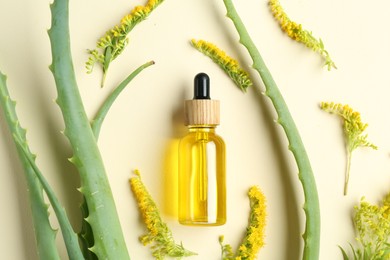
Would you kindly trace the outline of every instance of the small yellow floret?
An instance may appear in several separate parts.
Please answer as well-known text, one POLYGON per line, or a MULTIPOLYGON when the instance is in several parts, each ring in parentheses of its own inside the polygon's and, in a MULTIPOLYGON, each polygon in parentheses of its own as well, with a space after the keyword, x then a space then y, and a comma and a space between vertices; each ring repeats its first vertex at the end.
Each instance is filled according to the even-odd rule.
POLYGON ((346 139, 347 161, 346 173, 345 174, 344 195, 346 195, 348 191, 348 185, 350 173, 350 169, 352 154, 353 151, 359 147, 369 147, 373 149, 377 149, 377 146, 367 141, 367 135, 363 134, 368 125, 368 124, 362 122, 361 119, 360 113, 355 111, 348 105, 343 105, 338 103, 330 102, 322 102, 320 105, 321 109, 325 111, 330 113, 335 114, 341 117, 343 121, 343 125, 344 135, 346 139))
POLYGON ((252 186, 248 192, 248 196, 250 201, 250 206, 251 210, 250 214, 248 227, 246 229, 246 234, 244 239, 237 251, 236 255, 234 255, 231 249, 231 245, 222 245, 223 240, 220 236, 220 242, 222 249, 222 255, 223 260, 240 260, 238 259, 252 260, 256 259, 259 249, 264 246, 265 242, 264 242, 266 219, 266 199, 264 195, 261 190, 256 186, 252 186))
POLYGON ((104 83, 104 79, 110 63, 119 55, 120 55, 126 46, 128 42, 127 36, 130 32, 137 24, 146 19, 155 8, 165 0, 149 0, 145 6, 137 6, 128 14, 123 17, 118 25, 107 31, 105 35, 98 40, 97 45, 98 50, 90 50, 89 52, 91 55, 86 64, 87 72, 92 72, 93 67, 96 62, 101 64, 103 68, 103 74, 102 86, 104 83), (99 52, 99 59, 96 59, 94 52, 99 52))
POLYGON ((291 38, 296 41, 305 44, 309 48, 318 53, 325 59, 325 64, 329 71, 332 67, 335 68, 337 67, 330 57, 329 53, 325 50, 324 45, 321 39, 317 40, 312 34, 312 33, 302 28, 302 25, 290 20, 290 19, 285 12, 280 3, 279 0, 269 0, 270 9, 273 15, 278 22, 282 30, 291 38))
POLYGON ((166 224, 162 220, 158 209, 150 194, 148 192, 141 179, 139 171, 135 170, 136 177, 130 178, 130 185, 137 202, 143 220, 148 230, 147 234, 143 235, 139 238, 141 243, 145 245, 152 243, 153 256, 158 256, 162 259, 165 255, 173 257, 180 257, 194 255, 194 253, 185 249, 182 244, 179 245, 175 243, 170 230, 166 224))
POLYGON ((364 255, 368 259, 390 259, 390 245, 388 244, 390 240, 390 221, 389 208, 387 204, 390 193, 382 200, 382 205, 374 205, 367 202, 364 197, 362 198, 359 206, 355 207, 354 223, 358 233, 357 241, 361 244, 360 248, 353 250, 359 255, 364 255))
POLYGON ((215 45, 209 42, 202 40, 197 41, 193 39, 191 42, 196 49, 204 54, 210 58, 223 69, 236 84, 240 88, 244 91, 249 87, 253 85, 248 73, 239 65, 238 61, 229 56, 222 50, 215 45))

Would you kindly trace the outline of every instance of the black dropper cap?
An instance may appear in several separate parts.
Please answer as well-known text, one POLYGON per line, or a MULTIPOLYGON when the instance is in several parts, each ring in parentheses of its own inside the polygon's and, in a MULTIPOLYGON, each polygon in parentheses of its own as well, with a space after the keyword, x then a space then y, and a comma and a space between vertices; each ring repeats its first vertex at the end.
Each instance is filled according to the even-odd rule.
POLYGON ((219 125, 220 120, 219 113, 219 101, 210 99, 210 81, 209 76, 205 73, 200 73, 195 76, 194 81, 194 96, 192 100, 185 100, 185 125, 215 125, 219 125))
POLYGON ((209 76, 205 73, 200 73, 196 75, 194 79, 194 95, 193 99, 210 99, 210 80, 209 76))

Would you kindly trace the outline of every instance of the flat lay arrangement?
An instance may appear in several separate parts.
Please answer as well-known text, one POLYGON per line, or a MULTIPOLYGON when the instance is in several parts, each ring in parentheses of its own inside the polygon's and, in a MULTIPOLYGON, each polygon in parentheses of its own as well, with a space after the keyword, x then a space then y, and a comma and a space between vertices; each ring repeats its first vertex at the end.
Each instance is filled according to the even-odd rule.
POLYGON ((1 258, 8 259, 304 259, 390 259, 390 145, 389 92, 388 61, 390 57, 390 36, 387 32, 389 2, 385 1, 364 2, 251 0, 244 2, 231 0, 209 1, 148 0, 84 1, 54 0, 37 3, 6 1, 0 4, 1 30, 4 36, 0 44, 0 203, 2 210, 1 258))

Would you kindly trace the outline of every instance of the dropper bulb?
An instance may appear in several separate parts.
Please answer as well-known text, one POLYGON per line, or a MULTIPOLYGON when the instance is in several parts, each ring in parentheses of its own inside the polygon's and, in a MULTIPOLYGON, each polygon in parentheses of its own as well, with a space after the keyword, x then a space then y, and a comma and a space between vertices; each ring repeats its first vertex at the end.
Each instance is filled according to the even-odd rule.
POLYGON ((210 99, 210 81, 209 76, 205 73, 200 73, 196 75, 194 79, 194 98, 192 99, 210 99))

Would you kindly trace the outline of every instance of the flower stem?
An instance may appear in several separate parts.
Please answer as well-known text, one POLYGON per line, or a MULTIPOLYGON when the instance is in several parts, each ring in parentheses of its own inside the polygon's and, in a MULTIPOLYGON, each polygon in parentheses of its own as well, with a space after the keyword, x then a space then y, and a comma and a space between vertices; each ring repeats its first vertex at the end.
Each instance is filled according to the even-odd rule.
POLYGON ((347 155, 347 161, 345 177, 344 192, 344 196, 347 195, 348 191, 348 185, 350 176, 350 172, 352 157, 352 151, 348 150, 347 155))

